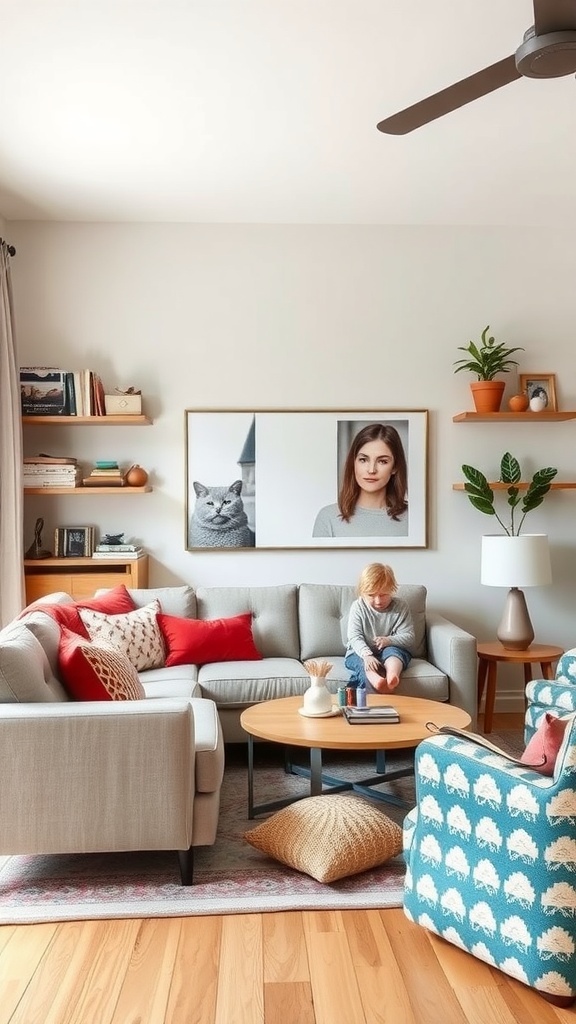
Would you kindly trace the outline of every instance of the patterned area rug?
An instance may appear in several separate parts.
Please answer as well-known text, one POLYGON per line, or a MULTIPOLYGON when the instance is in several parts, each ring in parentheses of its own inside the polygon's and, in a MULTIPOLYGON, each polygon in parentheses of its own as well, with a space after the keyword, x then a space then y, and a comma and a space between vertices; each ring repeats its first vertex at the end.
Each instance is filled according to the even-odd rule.
MULTIPOLYGON (((182 887, 175 852, 7 857, 0 868, 0 925, 84 919, 182 916, 312 909, 336 909, 400 907, 405 864, 401 855, 383 866, 331 884, 323 884, 264 856, 246 843, 242 834, 263 819, 247 819, 247 771, 244 747, 228 750, 217 841, 213 847, 200 848, 195 852, 194 885, 182 887)), ((308 792, 308 780, 285 774, 278 748, 264 746, 256 753, 255 802, 259 803, 308 792)), ((328 772, 347 778, 371 775, 375 764, 369 755, 356 754, 351 760, 342 760, 342 754, 325 752, 324 764, 328 772)), ((377 787, 400 798, 411 807, 414 803, 413 778, 406 778, 377 787)), ((499 745, 522 750, 520 735, 496 733, 490 738, 499 745)), ((388 755, 388 765, 391 770, 407 765, 410 753, 396 752, 388 755)), ((380 802, 382 810, 401 825, 406 809, 380 802)))

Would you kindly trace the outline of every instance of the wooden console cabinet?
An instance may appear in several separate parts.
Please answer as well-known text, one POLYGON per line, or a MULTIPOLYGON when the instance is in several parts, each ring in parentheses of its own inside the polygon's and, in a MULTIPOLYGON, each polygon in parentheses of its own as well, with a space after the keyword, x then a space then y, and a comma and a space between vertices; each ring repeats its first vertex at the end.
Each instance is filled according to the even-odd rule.
POLYGON ((146 588, 148 584, 148 556, 144 555, 137 559, 129 559, 120 557, 112 559, 94 559, 87 557, 49 558, 24 561, 26 592, 26 600, 28 604, 48 594, 58 591, 64 591, 76 599, 92 597, 98 589, 112 587, 123 584, 128 588, 146 588))

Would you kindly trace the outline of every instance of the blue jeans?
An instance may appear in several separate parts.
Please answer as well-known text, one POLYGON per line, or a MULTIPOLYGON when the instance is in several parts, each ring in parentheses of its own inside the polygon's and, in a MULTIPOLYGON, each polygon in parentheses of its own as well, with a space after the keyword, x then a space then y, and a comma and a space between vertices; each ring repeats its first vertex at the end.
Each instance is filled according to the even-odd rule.
MULTIPOLYGON (((367 692, 377 692, 366 677, 363 659, 355 653, 351 652, 345 656, 345 666, 352 674, 349 681, 351 685, 357 685, 362 682, 366 687, 367 692)), ((374 652, 374 656, 383 664, 390 657, 397 657, 402 663, 404 669, 407 668, 411 660, 411 654, 404 648, 393 646, 388 646, 384 650, 374 652)))

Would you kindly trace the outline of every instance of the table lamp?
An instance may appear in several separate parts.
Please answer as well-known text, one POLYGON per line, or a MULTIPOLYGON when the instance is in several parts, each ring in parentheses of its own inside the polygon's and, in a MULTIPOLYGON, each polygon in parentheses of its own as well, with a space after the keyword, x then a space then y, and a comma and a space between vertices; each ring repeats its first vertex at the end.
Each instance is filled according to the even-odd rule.
POLYGON ((526 650, 534 638, 534 632, 530 619, 522 587, 547 585, 552 582, 548 537, 542 534, 516 536, 498 535, 486 535, 482 537, 481 562, 481 584, 491 586, 510 587, 504 607, 502 618, 496 636, 507 650, 526 650))

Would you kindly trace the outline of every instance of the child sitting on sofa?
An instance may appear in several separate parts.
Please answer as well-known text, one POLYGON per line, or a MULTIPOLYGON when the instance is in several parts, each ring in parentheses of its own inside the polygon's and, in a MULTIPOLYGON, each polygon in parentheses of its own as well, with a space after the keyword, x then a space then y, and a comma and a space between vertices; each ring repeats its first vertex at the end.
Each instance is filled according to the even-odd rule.
POLYGON ((352 673, 351 685, 365 685, 369 692, 391 693, 398 687, 402 671, 407 667, 411 659, 410 649, 415 642, 415 632, 411 614, 407 603, 396 597, 397 584, 392 567, 378 563, 372 563, 365 567, 360 576, 357 587, 358 598, 352 603, 349 613, 345 665, 352 673))

